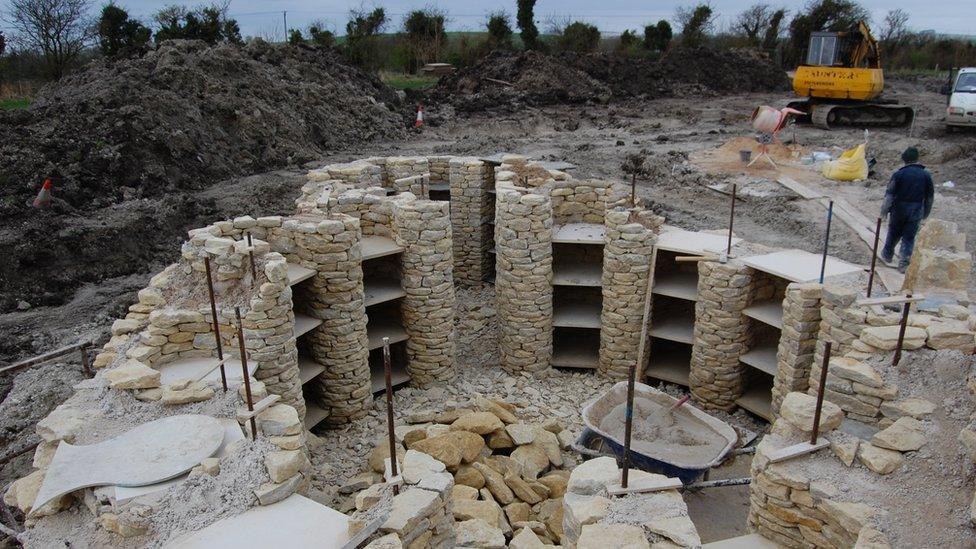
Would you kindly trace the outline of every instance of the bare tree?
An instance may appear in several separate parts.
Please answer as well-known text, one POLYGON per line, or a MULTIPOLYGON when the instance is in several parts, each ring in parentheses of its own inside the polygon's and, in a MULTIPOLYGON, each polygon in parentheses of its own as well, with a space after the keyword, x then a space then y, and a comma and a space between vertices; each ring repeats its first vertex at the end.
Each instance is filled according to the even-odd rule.
POLYGON ((60 78, 78 57, 82 50, 94 35, 95 27, 88 19, 90 0, 9 0, 9 13, 5 21, 16 31, 17 40, 24 46, 40 52, 50 75, 55 78, 60 78))
POLYGON ((754 4, 739 14, 734 24, 735 29, 744 33, 747 40, 750 46, 757 47, 760 45, 762 37, 772 18, 772 11, 768 5, 764 4, 754 4))
POLYGON ((883 23, 880 35, 881 42, 886 46, 894 45, 902 41, 908 34, 908 29, 907 24, 909 17, 908 13, 901 9, 888 10, 888 12, 883 23))

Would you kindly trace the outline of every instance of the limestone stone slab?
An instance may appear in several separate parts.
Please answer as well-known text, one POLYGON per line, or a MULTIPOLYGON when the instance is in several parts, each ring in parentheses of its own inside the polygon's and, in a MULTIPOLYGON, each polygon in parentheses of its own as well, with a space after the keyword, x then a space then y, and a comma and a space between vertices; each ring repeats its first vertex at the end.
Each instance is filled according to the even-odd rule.
POLYGON ((111 439, 91 445, 77 446, 62 442, 55 453, 37 497, 35 508, 39 508, 52 499, 82 488, 105 485, 142 486, 168 480, 186 472, 217 451, 224 438, 224 429, 216 418, 202 415, 177 415, 149 422, 111 439))
MULTIPOLYGON (((822 256, 801 250, 793 249, 773 253, 742 258, 741 261, 754 269, 796 282, 807 282, 818 281, 821 268, 822 256)), ((828 256, 824 272, 825 279, 831 277, 859 271, 863 269, 862 267, 828 256)))
MULTIPOLYGON (((201 358, 197 357, 178 360, 158 366, 160 374, 160 381, 163 386, 171 384, 180 380, 197 379, 206 372, 212 369, 217 360, 216 358, 201 358)), ((228 382, 228 386, 236 386, 243 383, 241 362, 237 359, 225 355, 225 363, 224 367, 228 382)), ((208 383, 220 383, 221 378, 220 369, 217 368, 207 374, 201 381, 208 383)), ((258 366, 257 361, 248 361, 248 373, 253 376, 258 366)))
MULTIPOLYGON (((695 255, 703 255, 726 251, 728 240, 727 234, 723 235, 677 229, 672 230, 666 230, 659 235, 656 245, 657 249, 695 255)), ((743 239, 732 236, 732 246, 738 245, 743 239)))
POLYGON ((349 517, 337 511, 294 493, 282 501, 271 505, 254 507, 239 515, 219 521, 197 532, 177 539, 165 546, 170 549, 240 549, 276 547, 286 547, 290 549, 341 549, 352 539, 349 533, 349 517))

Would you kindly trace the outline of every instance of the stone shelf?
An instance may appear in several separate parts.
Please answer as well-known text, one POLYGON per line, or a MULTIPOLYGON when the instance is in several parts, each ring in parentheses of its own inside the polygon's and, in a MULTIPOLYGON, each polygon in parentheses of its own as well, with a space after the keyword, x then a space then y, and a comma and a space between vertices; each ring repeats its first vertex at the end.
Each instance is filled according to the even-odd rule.
MULTIPOLYGON (((371 393, 385 392, 385 375, 382 360, 377 364, 371 364, 370 368, 371 382, 371 393)), ((391 383, 394 388, 407 384, 411 380, 404 365, 395 360, 391 361, 391 383)))
POLYGON ((601 329, 601 306, 597 303, 572 303, 568 304, 560 304, 554 305, 553 312, 553 327, 601 329))
POLYGON ((408 336, 404 328, 392 320, 383 320, 370 318, 367 325, 368 345, 369 350, 379 349, 383 347, 383 338, 388 337, 391 344, 407 340, 408 336))
POLYGON ((771 408, 771 400, 772 378, 767 381, 755 381, 748 387, 743 395, 735 401, 735 404, 769 421, 773 421, 773 416, 771 408))
POLYGON ((398 254, 404 251, 403 247, 398 246, 392 238, 381 236, 371 235, 373 236, 363 236, 361 243, 362 260, 367 260, 392 255, 398 254))
POLYGON ((597 369, 599 361, 599 340, 594 341, 581 338, 566 338, 554 344, 552 362, 552 367, 563 368, 588 369, 597 369))
MULTIPOLYGON (((728 244, 728 234, 716 234, 672 228, 667 228, 659 235, 656 245, 658 249, 675 252, 686 255, 706 255, 725 252, 728 244)), ((741 238, 733 237, 732 242, 733 246, 741 242, 741 238)))
POLYGON ((488 190, 487 188, 487 193, 490 194, 496 194, 496 189, 494 188, 489 188, 488 190))
POLYGON ((495 248, 493 247, 488 250, 489 255, 490 254, 495 254, 497 253, 495 248))
POLYGON ((669 273, 656 277, 652 290, 652 294, 667 296, 690 301, 697 301, 698 297, 697 293, 698 277, 697 273, 678 271, 669 273))
POLYGON ((293 338, 297 338, 307 333, 316 327, 322 324, 323 320, 306 315, 295 313, 295 324, 293 330, 293 338))
POLYGON ((645 371, 645 377, 685 386, 689 386, 690 364, 690 354, 670 351, 655 353, 652 347, 649 363, 645 371))
POLYGON ((300 356, 298 361, 299 375, 302 385, 306 384, 324 371, 326 367, 307 357, 300 356))
POLYGON ((775 376, 777 371, 777 344, 769 343, 757 346, 740 356, 740 361, 771 376, 775 376))
POLYGON ((329 413, 327 410, 323 409, 306 399, 306 416, 304 422, 306 429, 310 429, 315 426, 328 417, 329 413))
MULTIPOLYGON (((203 379, 203 381, 220 383, 221 378, 220 369, 214 367, 218 361, 216 357, 199 357, 180 359, 158 366, 161 384, 166 385, 182 379, 198 379, 206 372, 210 371, 203 379)), ((225 355, 224 369, 229 384, 240 385, 243 381, 242 374, 243 370, 241 360, 225 355)), ((252 377, 257 368, 257 361, 248 361, 248 372, 252 377)), ((235 337, 235 347, 237 342, 235 337)))
POLYGON ((293 286, 301 282, 310 278, 316 274, 315 269, 310 269, 294 263, 287 263, 287 274, 289 286, 293 286))
POLYGON ((670 316, 663 319, 653 321, 649 331, 649 335, 655 338, 687 344, 694 344, 694 317, 670 316))
POLYGON ((783 313, 782 300, 777 300, 773 299, 756 303, 743 310, 744 315, 779 329, 783 328, 783 313))
POLYGON ((450 183, 432 183, 428 185, 428 191, 445 192, 450 192, 450 183))
POLYGON ((585 223, 569 223, 554 227, 553 232, 552 243, 603 245, 604 243, 606 230, 605 226, 601 224, 585 223))
POLYGON ((553 285, 558 286, 571 286, 600 287, 602 284, 602 265, 595 263, 578 263, 558 262, 554 264, 553 273, 553 285))
POLYGON ((364 283, 365 306, 367 307, 399 299, 405 296, 406 292, 402 289, 399 282, 391 279, 366 279, 364 283))

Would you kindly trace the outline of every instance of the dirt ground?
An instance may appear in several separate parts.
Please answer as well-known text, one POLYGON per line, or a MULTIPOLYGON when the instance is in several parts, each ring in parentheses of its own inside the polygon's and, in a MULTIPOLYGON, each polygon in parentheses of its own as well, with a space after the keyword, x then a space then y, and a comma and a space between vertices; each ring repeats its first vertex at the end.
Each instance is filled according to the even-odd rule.
MULTIPOLYGON (((694 229, 720 229, 728 225, 729 196, 707 186, 737 182, 746 189, 736 208, 735 233, 751 242, 820 252, 826 215, 819 204, 808 202, 773 183, 777 173, 761 166, 741 175, 708 176, 686 161, 689 156, 719 147, 731 139, 750 136, 749 115, 758 104, 781 105, 790 97, 784 93, 756 93, 731 96, 688 99, 629 100, 618 103, 529 108, 510 114, 472 114, 457 118, 435 110, 427 113, 431 124, 403 140, 379 142, 338 152, 312 163, 318 165, 375 155, 522 153, 539 159, 564 160, 577 164, 574 176, 621 180, 620 165, 627 154, 645 150, 660 176, 638 183, 638 195, 672 225, 694 229)), ((100 238, 115 239, 118 254, 96 260, 108 262, 114 267, 76 291, 72 299, 60 306, 24 306, 24 310, 0 315, 0 362, 11 362, 84 339, 105 338, 112 320, 121 316, 151 275, 176 258, 186 230, 218 219, 247 214, 290 214, 308 165, 283 170, 217 182, 206 189, 174 197, 136 198, 99 210, 84 224, 67 225, 43 238, 55 239, 97 227, 100 238), (143 245, 150 231, 168 235, 163 245, 143 245)), ((868 156, 876 159, 875 175, 862 183, 835 183, 813 174, 804 184, 834 190, 872 219, 878 213, 888 175, 900 165, 899 154, 909 144, 920 147, 923 162, 932 172, 938 189, 933 216, 956 222, 968 236, 969 251, 976 249, 976 133, 947 134, 941 124, 944 101, 925 81, 890 81, 893 96, 918 107, 918 121, 910 139, 907 129, 871 131, 868 140, 868 156)), ((736 523, 743 528, 748 502, 741 487, 688 496, 689 507, 706 540, 726 536, 736 523), (724 501, 718 514, 709 500, 724 501)), ((862 131, 853 129, 827 131, 807 126, 796 128, 796 141, 806 149, 836 153, 865 139, 862 131)), ((853 232, 835 222, 829 251, 843 259, 867 265, 871 252, 853 232)), ((14 424, 0 418, 6 449, 25 434, 18 430, 46 415, 56 402, 43 398, 14 424)), ((30 454, 6 464, 0 474, 0 486, 27 471, 30 454)), ((71 383, 53 373, 34 382, 68 387, 71 383)), ((0 378, 0 397, 6 398, 13 382, 10 375, 0 378)), ((727 476, 745 476, 744 459, 727 471, 727 476)), ((474 338, 472 352, 483 354, 490 341, 474 338)), ((347 444, 362 448, 369 440, 353 436, 347 444)), ((0 231, 16 233, 18 227, 5 224, 0 231)))

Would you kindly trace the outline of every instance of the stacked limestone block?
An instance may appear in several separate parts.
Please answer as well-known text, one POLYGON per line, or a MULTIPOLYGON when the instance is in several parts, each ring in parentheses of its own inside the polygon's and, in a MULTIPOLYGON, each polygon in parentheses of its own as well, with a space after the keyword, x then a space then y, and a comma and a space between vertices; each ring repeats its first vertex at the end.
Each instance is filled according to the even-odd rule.
POLYGON ((486 163, 474 157, 453 157, 449 164, 449 176, 451 199, 450 213, 453 230, 454 279, 462 284, 469 285, 480 284, 490 271, 491 226, 485 222, 494 215, 488 190, 492 183, 493 173, 486 163))
POLYGON ((429 198, 430 177, 429 174, 419 174, 396 179, 393 183, 393 188, 396 193, 411 193, 418 197, 429 198))
POLYGON ((396 242, 405 249, 401 255, 401 287, 406 292, 401 308, 404 326, 409 336, 406 346, 409 359, 407 369, 413 383, 422 386, 439 381, 447 381, 454 377, 454 343, 453 332, 455 297, 452 273, 452 234, 448 203, 424 200, 402 200, 395 203, 393 209, 394 231, 396 242))
POLYGON ((748 349, 751 342, 750 321, 742 312, 749 304, 752 294, 753 270, 735 260, 724 264, 716 262, 699 262, 698 297, 695 307, 694 342, 692 352, 689 381, 692 394, 698 404, 707 409, 731 410, 744 391, 747 366, 740 363, 739 359, 748 349))
POLYGON ((519 187, 536 188, 546 186, 551 187, 555 182, 569 180, 569 175, 564 172, 554 170, 550 170, 529 161, 523 156, 508 154, 502 157, 502 163, 494 168, 494 176, 497 188, 502 183, 519 187))
POLYGON ((553 294, 552 287, 552 203, 546 188, 539 193, 519 191, 509 186, 498 187, 496 202, 496 294, 502 367, 508 371, 539 373, 547 371, 551 363, 553 346, 552 333, 553 294))
MULTIPOLYGON (((607 212, 605 217, 606 237, 603 253, 601 331, 599 372, 614 379, 626 379, 631 365, 637 363, 648 288, 648 276, 653 276, 651 269, 654 249, 661 218, 643 210, 628 210, 618 208, 607 212)), ((642 379, 644 364, 639 364, 638 379, 642 379)), ((645 349, 648 342, 644 341, 645 349)))
MULTIPOLYGON (((563 500, 563 529, 562 546, 579 549, 602 549, 612 547, 647 548, 654 547, 701 547, 701 541, 695 526, 689 517, 687 508, 678 490, 667 490, 644 494, 635 494, 609 499, 608 486, 620 483, 621 471, 613 457, 600 457, 585 462, 572 470, 563 500)), ((629 472, 629 482, 636 483, 652 479, 664 480, 664 476, 633 469, 629 472)))
POLYGON ((275 248, 287 251, 297 263, 316 270, 316 274, 300 286, 306 314, 322 320, 322 324, 307 334, 312 358, 326 368, 310 385, 310 396, 329 414, 324 422, 331 425, 340 425, 365 415, 371 402, 370 379, 360 242, 361 236, 358 218, 339 213, 323 216, 311 216, 285 220, 280 227, 273 230, 269 238, 275 248))
POLYGON ((383 186, 384 176, 382 167, 369 159, 364 159, 346 163, 331 164, 308 172, 307 177, 310 182, 314 182, 334 180, 343 182, 353 187, 362 188, 373 186, 383 186))
POLYGON ((553 181, 552 199, 555 222, 561 224, 574 222, 595 223, 602 224, 612 189, 612 183, 603 181, 589 180, 579 180, 566 178, 553 181))
POLYGON ((807 391, 820 325, 820 313, 821 285, 813 283, 793 283, 788 286, 783 304, 783 325, 777 353, 777 370, 772 389, 772 414, 777 415, 783 398, 791 391, 807 391))
MULTIPOLYGON (((268 440, 275 448, 265 456, 264 464, 269 476, 269 481, 257 487, 253 492, 259 505, 270 505, 278 502, 297 492, 306 493, 311 485, 312 466, 308 458, 308 450, 306 443, 304 423, 297 410, 287 405, 276 404, 255 416, 259 439, 268 440)), ((250 433, 250 423, 242 420, 246 433, 250 433)), ((263 398, 263 394, 259 392, 252 396, 257 399, 263 398)))
POLYGON ((444 183, 449 182, 451 167, 450 169, 451 163, 454 157, 448 156, 428 156, 428 169, 430 177, 430 182, 435 183, 444 183))
POLYGON ((924 222, 916 240, 913 254, 905 276, 904 288, 919 293, 946 293, 964 296, 969 288, 969 282, 972 270, 972 255, 966 250, 966 232, 960 232, 956 223, 930 218, 924 222))
MULTIPOLYGON (((781 417, 774 423, 772 432, 761 440, 751 464, 750 506, 749 521, 750 527, 765 537, 783 546, 792 548, 889 547, 886 537, 876 527, 881 511, 873 506, 845 501, 842 490, 819 477, 816 469, 804 467, 814 457, 801 457, 774 464, 769 462, 769 455, 774 451, 809 439, 816 399, 800 393, 790 393, 782 402, 781 417)), ((826 437, 832 436, 831 431, 841 423, 845 414, 837 407, 825 401, 820 424, 820 434, 826 437)))
MULTIPOLYGON (((393 156, 386 159, 385 170, 387 179, 399 193, 404 191, 396 188, 395 185, 396 180, 422 175, 429 175, 430 171, 427 157, 413 157, 393 156)), ((420 196, 418 191, 413 194, 420 196)))

